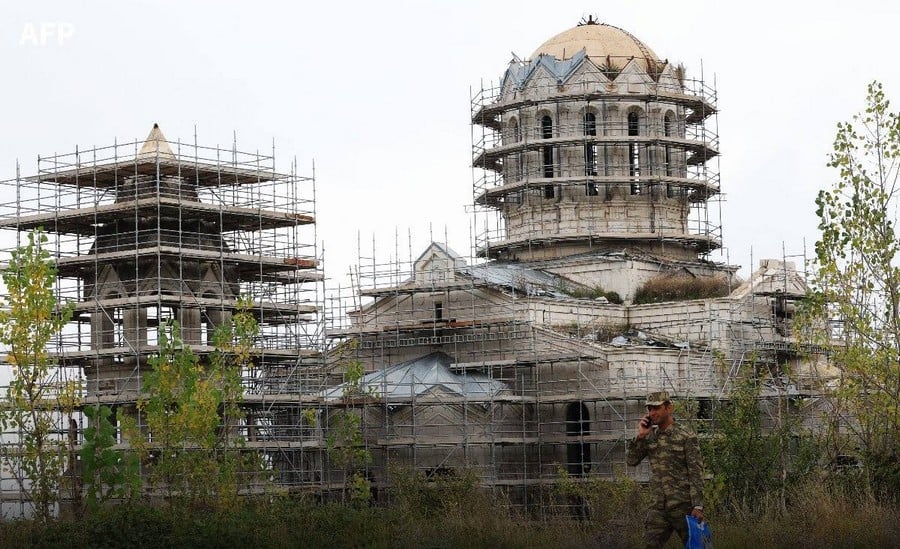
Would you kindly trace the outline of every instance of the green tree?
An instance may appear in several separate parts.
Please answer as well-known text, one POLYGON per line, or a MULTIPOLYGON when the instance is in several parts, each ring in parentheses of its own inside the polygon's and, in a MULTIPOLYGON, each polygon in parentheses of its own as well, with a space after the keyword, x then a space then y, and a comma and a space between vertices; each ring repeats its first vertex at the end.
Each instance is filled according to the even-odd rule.
POLYGON ((342 497, 354 504, 363 504, 371 499, 371 486, 365 475, 365 468, 374 460, 371 452, 366 446, 362 431, 362 416, 365 412, 365 407, 358 408, 354 405, 361 399, 378 398, 377 392, 371 387, 363 387, 364 368, 362 363, 352 359, 345 364, 345 382, 342 393, 343 399, 347 405, 336 413, 329 428, 329 433, 326 438, 327 452, 332 462, 344 471, 345 481, 342 497))
POLYGON ((86 505, 89 512, 94 512, 106 501, 117 499, 130 499, 138 495, 140 491, 139 460, 134 452, 114 450, 116 429, 111 420, 112 411, 108 406, 86 407, 84 412, 90 422, 84 433, 84 441, 79 452, 81 460, 83 486, 86 493, 86 505))
POLYGON ((831 364, 838 369, 837 381, 830 395, 835 423, 832 452, 836 454, 858 453, 871 486, 890 494, 900 494, 900 256, 900 244, 896 233, 900 168, 900 116, 892 111, 881 84, 873 81, 868 87, 865 110, 847 122, 838 124, 834 147, 828 165, 838 171, 837 180, 830 188, 820 191, 816 200, 821 235, 815 246, 814 273, 809 303, 802 318, 802 333, 806 341, 826 348, 831 364))
POLYGON ((777 503, 781 508, 785 508, 788 489, 801 484, 816 470, 818 453, 811 435, 802 431, 799 415, 788 410, 787 400, 783 395, 762 399, 762 389, 766 382, 778 383, 760 370, 753 359, 737 372, 726 402, 721 404, 715 415, 713 432, 702 440, 705 468, 713 474, 713 481, 705 483, 706 499, 714 508, 722 505, 748 509, 757 509, 765 503, 777 503), (776 407, 779 412, 768 422, 761 406, 763 400, 776 407))
POLYGON ((243 301, 231 324, 218 327, 213 338, 216 350, 206 365, 188 346, 183 344, 178 323, 173 321, 160 328, 160 353, 150 359, 151 371, 146 374, 144 381, 145 398, 138 403, 149 433, 149 440, 138 436, 133 443, 151 462, 150 482, 161 488, 172 503, 182 502, 190 505, 221 509, 232 506, 236 501, 240 488, 239 476, 246 475, 252 479, 259 472, 261 461, 256 453, 244 450, 244 440, 236 432, 243 415, 240 408, 242 371, 252 368, 251 345, 258 329, 255 320, 247 310, 247 303, 243 301))
POLYGON ((71 317, 72 306, 59 307, 54 290, 57 272, 46 246, 47 237, 39 230, 28 235, 28 243, 12 252, 9 266, 3 271, 2 278, 8 292, 7 302, 0 312, 0 341, 8 348, 8 360, 14 371, 5 399, 5 405, 0 417, 4 429, 12 429, 18 433, 20 449, 4 456, 6 466, 21 473, 16 475, 21 489, 28 494, 37 518, 43 522, 52 517, 65 460, 65 444, 55 432, 59 430, 59 414, 53 411, 58 389, 49 380, 54 364, 47 349, 54 335, 58 334, 71 317))
POLYGON ((239 426, 246 421, 246 415, 241 407, 243 396, 242 378, 256 378, 256 368, 253 345, 259 333, 259 325, 250 310, 252 303, 249 298, 243 297, 237 300, 236 311, 229 322, 216 327, 212 339, 215 350, 210 359, 209 373, 221 393, 222 402, 219 407, 222 425, 217 434, 215 454, 219 467, 217 482, 217 504, 219 508, 233 508, 241 489, 259 482, 261 478, 259 474, 264 467, 263 458, 255 451, 247 451, 244 437, 238 435, 239 426))

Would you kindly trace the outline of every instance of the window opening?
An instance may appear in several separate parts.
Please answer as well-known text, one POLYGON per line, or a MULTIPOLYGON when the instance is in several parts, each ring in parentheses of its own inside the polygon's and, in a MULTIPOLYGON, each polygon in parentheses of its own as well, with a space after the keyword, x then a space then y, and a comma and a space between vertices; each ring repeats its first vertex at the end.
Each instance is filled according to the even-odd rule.
MULTIPOLYGON (((596 164, 597 148, 596 144, 592 142, 586 142, 584 146, 584 154, 585 176, 597 176, 596 164)), ((591 112, 586 112, 584 116, 584 135, 587 137, 596 136, 596 115, 591 112)))
POLYGON ((589 472, 591 464, 591 452, 590 443, 584 442, 583 437, 590 434, 590 419, 588 410, 584 403, 573 403, 568 405, 566 412, 566 436, 581 438, 576 442, 572 442, 567 445, 567 460, 569 473, 575 476, 582 476, 589 472))
MULTIPOLYGON (((637 143, 629 143, 629 175, 638 180, 640 176, 640 157, 639 148, 637 143)), ((628 136, 639 136, 639 115, 635 112, 628 112, 628 136)), ((630 193, 637 196, 641 191, 639 184, 633 182, 630 187, 630 193)))
POLYGON ((164 305, 157 306, 152 306, 147 308, 147 344, 152 346, 159 345, 161 331, 165 330, 171 321, 177 319, 174 307, 164 305))
MULTIPOLYGON (((550 178, 554 177, 554 155, 553 146, 547 145, 542 148, 543 160, 543 176, 546 178, 550 178)), ((541 120, 541 135, 543 139, 549 139, 553 137, 552 117, 544 115, 541 120)))
MULTIPOLYGON (((665 164, 665 172, 667 176, 672 176, 674 172, 672 161, 672 156, 671 145, 667 140, 664 146, 665 164)), ((664 133, 665 137, 671 137, 673 134, 673 125, 674 121, 671 113, 667 113, 664 118, 664 133)), ((668 198, 674 198, 676 194, 676 190, 672 184, 666 184, 666 194, 668 198)))

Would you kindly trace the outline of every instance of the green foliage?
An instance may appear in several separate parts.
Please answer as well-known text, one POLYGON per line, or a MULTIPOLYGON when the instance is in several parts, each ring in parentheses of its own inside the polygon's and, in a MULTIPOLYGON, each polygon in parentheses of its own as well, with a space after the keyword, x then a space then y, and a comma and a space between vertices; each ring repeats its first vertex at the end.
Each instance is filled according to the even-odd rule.
POLYGON ((634 304, 642 304, 722 297, 728 295, 728 281, 721 277, 701 277, 664 275, 649 280, 635 292, 634 304))
MULTIPOLYGON (((169 508, 135 504, 111 506, 78 521, 59 520, 44 524, 32 521, 9 522, 0 529, 0 547, 298 547, 427 547, 434 548, 473 547, 634 547, 640 545, 642 514, 631 520, 629 509, 623 509, 621 518, 605 523, 594 520, 574 520, 551 516, 544 520, 524 519, 479 491, 448 508, 462 511, 413 514, 395 504, 389 507, 361 507, 334 505, 314 505, 308 500, 285 498, 245 499, 236 508, 220 511, 169 508)), ((893 547, 900 536, 900 524, 895 518, 900 509, 894 505, 828 491, 820 485, 806 485, 793 491, 787 509, 775 507, 753 512, 718 513, 711 518, 716 544, 722 547, 893 547)), ((441 490, 423 481, 420 486, 436 499, 441 490)))
POLYGON ((118 451, 113 448, 116 443, 116 428, 110 419, 112 411, 108 406, 86 407, 84 412, 90 422, 84 433, 84 441, 80 452, 83 484, 86 494, 86 504, 89 512, 95 513, 104 502, 111 500, 131 499, 140 493, 139 461, 135 453, 128 451, 118 451))
POLYGON ((450 469, 432 473, 430 477, 421 471, 406 467, 394 467, 390 470, 392 506, 409 520, 428 520, 443 517, 451 517, 462 518, 477 513, 491 513, 495 504, 490 498, 487 492, 480 487, 478 479, 474 472, 469 470, 460 472, 450 469))
POLYGON ((9 348, 8 362, 13 366, 13 373, 0 417, 0 424, 4 429, 16 432, 19 437, 20 451, 2 456, 6 467, 21 474, 14 475, 20 482, 19 488, 28 494, 37 517, 44 522, 52 516, 64 464, 64 444, 54 432, 57 427, 53 406, 71 404, 75 401, 67 397, 68 391, 58 391, 48 380, 53 364, 48 353, 48 344, 72 316, 72 305, 58 307, 54 289, 57 276, 55 265, 45 246, 48 238, 39 230, 28 235, 28 243, 12 252, 9 265, 1 275, 8 292, 8 299, 0 313, 0 342, 9 348), (64 402, 57 402, 62 395, 64 402))
MULTIPOLYGON (((361 427, 362 419, 365 409, 349 406, 334 414, 326 437, 327 453, 333 464, 344 470, 345 478, 343 494, 344 499, 349 497, 351 502, 358 504, 368 502, 371 498, 370 484, 364 473, 365 467, 371 464, 373 457, 371 451, 366 447, 361 427)), ((371 387, 364 387, 362 381, 365 374, 363 363, 351 360, 345 363, 345 381, 342 398, 351 403, 358 399, 377 398, 379 394, 371 387)))
POLYGON ((554 289, 571 297, 579 299, 597 299, 603 297, 607 299, 610 303, 621 304, 624 302, 616 291, 606 291, 601 285, 587 286, 574 283, 561 278, 557 278, 554 289))
POLYGON ((788 489, 810 478, 816 469, 818 453, 811 436, 802 432, 797 415, 789 412, 783 398, 779 405, 780 417, 774 417, 772 426, 764 426, 759 397, 763 380, 759 378, 752 364, 743 366, 729 393, 728 400, 718 408, 715 418, 715 429, 712 435, 700 440, 706 469, 714 474, 712 481, 706 483, 704 498, 710 507, 755 508, 771 501, 784 505, 788 489))
POLYGON ((251 304, 248 298, 240 298, 237 302, 237 310, 229 323, 217 326, 212 337, 212 342, 215 348, 207 373, 221 393, 221 400, 219 407, 222 412, 222 423, 226 428, 220 432, 222 445, 226 448, 238 441, 233 440, 234 426, 245 417, 240 407, 243 396, 242 376, 253 377, 255 366, 252 355, 253 342, 259 331, 258 323, 249 310, 251 304))
POLYGON ((614 291, 606 291, 601 295, 604 297, 612 304, 623 304, 624 302, 620 295, 614 291))
POLYGON ((860 454, 869 487, 893 497, 900 493, 900 254, 900 241, 896 232, 900 168, 900 115, 892 111, 881 84, 873 81, 868 87, 865 110, 848 122, 838 124, 829 166, 838 171, 837 179, 831 188, 820 191, 816 200, 821 235, 815 246, 814 276, 808 302, 796 324, 804 341, 826 348, 831 365, 837 367, 836 383, 831 384, 832 428, 829 451, 833 457, 849 454, 860 454), (839 331, 830 321, 839 319, 839 331))
POLYGON ((371 484, 361 471, 354 471, 347 483, 347 492, 348 500, 351 505, 360 506, 367 504, 372 498, 371 484))
POLYGON ((598 285, 590 287, 584 286, 572 286, 564 285, 559 288, 561 291, 574 298, 585 299, 597 299, 603 297, 610 303, 615 304, 622 304, 623 300, 617 292, 605 290, 602 286, 598 285))
POLYGON ((581 478, 573 477, 560 465, 557 469, 557 478, 554 488, 554 495, 575 512, 573 514, 583 519, 591 520, 600 531, 608 533, 602 545, 607 546, 614 540, 627 546, 638 546, 641 541, 641 525, 649 503, 649 494, 633 479, 619 471, 614 478, 603 478, 596 476, 581 478))
POLYGON ((346 410, 337 413, 326 439, 329 456, 334 464, 351 472, 371 463, 372 458, 371 453, 365 446, 361 430, 361 417, 353 410, 346 410))
POLYGON ((202 364, 197 356, 181 341, 179 324, 174 321, 161 326, 159 334, 160 353, 149 360, 152 369, 144 378, 145 397, 138 404, 150 435, 149 440, 141 436, 135 437, 132 443, 150 463, 150 482, 164 491, 170 502, 180 502, 192 507, 223 509, 236 505, 243 475, 252 483, 261 468, 261 460, 257 454, 243 449, 244 440, 235 433, 243 416, 239 406, 241 398, 241 372, 252 369, 252 342, 258 328, 244 301, 234 316, 231 324, 218 327, 213 338, 216 349, 208 364, 202 364))

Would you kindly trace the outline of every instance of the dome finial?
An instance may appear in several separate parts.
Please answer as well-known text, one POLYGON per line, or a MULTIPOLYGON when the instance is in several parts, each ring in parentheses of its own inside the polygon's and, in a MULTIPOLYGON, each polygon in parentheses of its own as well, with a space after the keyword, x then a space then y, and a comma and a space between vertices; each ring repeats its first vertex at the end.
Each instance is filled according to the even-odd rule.
POLYGON ((586 17, 582 17, 577 26, 592 25, 596 25, 601 24, 599 21, 599 17, 595 17, 594 15, 590 14, 586 17))

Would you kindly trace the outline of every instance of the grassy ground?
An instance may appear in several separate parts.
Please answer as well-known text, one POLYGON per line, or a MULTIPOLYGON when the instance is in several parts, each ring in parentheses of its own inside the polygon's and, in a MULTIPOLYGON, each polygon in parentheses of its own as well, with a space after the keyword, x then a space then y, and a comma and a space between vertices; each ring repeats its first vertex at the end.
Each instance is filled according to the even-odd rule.
MULTIPOLYGON (((558 516, 538 520, 512 515, 487 497, 467 490, 437 492, 429 490, 409 493, 389 508, 319 505, 288 499, 248 502, 244 507, 227 512, 191 511, 142 505, 118 506, 77 521, 57 521, 45 526, 27 521, 11 522, 0 525, 0 547, 389 547, 444 548, 467 547, 629 547, 640 546, 642 511, 636 507, 644 502, 630 494, 613 509, 590 504, 590 520, 575 520, 560 512, 558 516)), ((862 497, 850 498, 834 496, 814 488, 794 495, 787 510, 714 512, 711 520, 716 548, 745 547, 900 547, 900 524, 896 519, 899 508, 862 497)), ((669 547, 679 546, 671 539, 669 547)))

